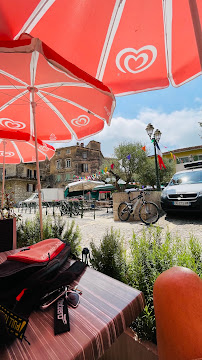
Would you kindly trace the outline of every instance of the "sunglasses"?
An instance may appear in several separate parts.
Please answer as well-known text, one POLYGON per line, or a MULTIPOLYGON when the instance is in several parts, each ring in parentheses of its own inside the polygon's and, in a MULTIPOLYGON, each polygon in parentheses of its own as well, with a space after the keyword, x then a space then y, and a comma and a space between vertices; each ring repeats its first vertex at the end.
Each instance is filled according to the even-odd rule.
POLYGON ((79 305, 80 301, 80 298, 79 293, 73 290, 68 290, 68 288, 66 286, 65 288, 59 289, 45 295, 41 300, 40 308, 41 310, 45 310, 56 301, 63 296, 65 296, 69 305, 74 308, 75 308, 79 305))

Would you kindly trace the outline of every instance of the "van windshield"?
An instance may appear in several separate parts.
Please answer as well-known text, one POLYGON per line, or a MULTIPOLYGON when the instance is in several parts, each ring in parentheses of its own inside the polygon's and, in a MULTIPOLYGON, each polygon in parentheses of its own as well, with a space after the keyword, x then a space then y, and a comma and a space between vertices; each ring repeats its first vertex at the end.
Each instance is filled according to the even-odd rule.
POLYGON ((172 185, 189 184, 193 184, 202 183, 202 169, 201 171, 197 171, 185 172, 177 174, 175 174, 171 180, 169 185, 172 186, 172 185))

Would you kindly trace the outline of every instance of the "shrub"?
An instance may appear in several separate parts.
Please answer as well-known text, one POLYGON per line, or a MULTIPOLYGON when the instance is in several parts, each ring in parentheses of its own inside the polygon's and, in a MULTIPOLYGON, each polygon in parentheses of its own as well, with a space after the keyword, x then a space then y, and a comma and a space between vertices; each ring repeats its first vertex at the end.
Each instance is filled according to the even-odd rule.
MULTIPOLYGON (((72 253, 78 257, 81 252, 81 245, 80 247, 81 238, 78 226, 75 228, 75 223, 73 220, 69 226, 68 222, 65 230, 66 223, 59 214, 53 217, 47 216, 43 222, 43 239, 54 238, 58 238, 70 244, 72 253)), ((24 247, 37 243, 41 240, 40 235, 40 221, 38 213, 32 220, 28 220, 22 221, 17 223, 17 248, 24 247)))
POLYGON ((100 244, 97 248, 93 242, 90 243, 91 251, 91 263, 94 268, 99 271, 116 279, 121 281, 126 282, 127 267, 126 264, 126 250, 124 246, 123 239, 120 234, 120 232, 115 231, 111 228, 110 234, 107 232, 100 244))
POLYGON ((132 329, 135 330, 140 338, 150 340, 156 344, 156 327, 153 300, 153 285, 158 276, 164 271, 174 266, 183 266, 191 269, 197 273, 202 278, 202 244, 191 234, 189 240, 184 241, 178 236, 173 237, 168 230, 164 236, 160 227, 150 227, 146 230, 144 230, 138 235, 134 233, 130 243, 130 248, 127 252, 127 259, 125 250, 123 248, 123 240, 120 235, 112 230, 110 234, 105 235, 98 249, 91 242, 92 254, 91 264, 95 269, 124 282, 133 287, 142 291, 145 297, 146 305, 142 313, 132 324, 132 329))
POLYGON ((27 218, 24 222, 23 220, 17 222, 17 248, 24 247, 31 245, 40 241, 40 225, 39 216, 37 216, 32 220, 28 220, 27 218))
POLYGON ((159 228, 150 227, 148 232, 144 231, 140 236, 133 234, 133 238, 130 243, 131 254, 130 259, 130 264, 128 276, 129 281, 128 284, 142 291, 144 294, 146 302, 146 306, 142 313, 132 325, 132 327, 138 334, 140 338, 150 340, 156 343, 156 327, 153 300, 153 285, 158 276, 164 271, 174 266, 183 266, 191 269, 196 272, 199 276, 202 276, 202 268, 201 264, 202 250, 201 244, 191 235, 188 241, 184 241, 178 236, 173 237, 168 230, 164 236, 159 228))
POLYGON ((79 257, 81 253, 81 248, 80 244, 81 240, 81 236, 78 224, 75 229, 75 221, 73 221, 69 224, 68 222, 67 224, 67 228, 63 236, 63 240, 69 243, 71 247, 71 252, 77 257, 79 257))

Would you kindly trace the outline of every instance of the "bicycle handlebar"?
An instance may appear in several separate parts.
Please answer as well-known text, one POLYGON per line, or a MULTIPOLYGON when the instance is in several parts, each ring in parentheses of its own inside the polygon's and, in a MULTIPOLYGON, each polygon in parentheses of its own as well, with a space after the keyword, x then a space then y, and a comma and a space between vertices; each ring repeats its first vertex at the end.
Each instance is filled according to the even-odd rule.
POLYGON ((130 194, 133 192, 129 191, 128 192, 128 196, 130 201, 132 201, 138 198, 138 199, 143 197, 145 195, 150 195, 150 192, 147 192, 143 189, 139 189, 141 190, 137 190, 141 193, 140 194, 132 199, 130 198, 130 194))

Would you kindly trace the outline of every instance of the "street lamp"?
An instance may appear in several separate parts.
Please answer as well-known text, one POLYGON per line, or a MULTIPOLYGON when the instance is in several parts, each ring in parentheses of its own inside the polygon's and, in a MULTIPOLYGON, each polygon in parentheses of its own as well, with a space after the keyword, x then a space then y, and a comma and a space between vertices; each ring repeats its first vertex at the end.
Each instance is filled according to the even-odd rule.
POLYGON ((152 141, 154 145, 155 164, 156 172, 156 178, 157 190, 161 191, 161 188, 159 176, 158 164, 157 160, 156 147, 156 143, 158 143, 161 137, 161 133, 160 130, 156 129, 154 133, 154 128, 152 124, 150 122, 145 129, 146 130, 148 135, 152 141))

